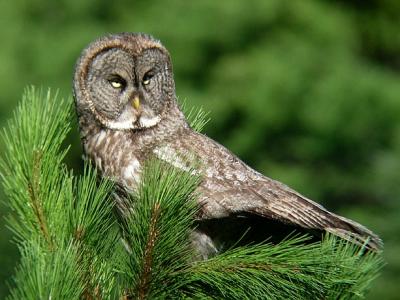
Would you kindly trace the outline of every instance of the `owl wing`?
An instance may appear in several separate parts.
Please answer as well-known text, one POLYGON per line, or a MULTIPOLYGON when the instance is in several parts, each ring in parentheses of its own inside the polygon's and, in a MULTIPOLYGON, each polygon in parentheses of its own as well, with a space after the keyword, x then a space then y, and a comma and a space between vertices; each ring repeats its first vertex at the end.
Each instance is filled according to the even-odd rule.
POLYGON ((260 216, 287 224, 309 229, 323 230, 348 240, 361 244, 366 244, 373 249, 380 249, 383 245, 379 237, 365 227, 353 221, 330 212, 322 206, 303 196, 280 182, 271 179, 257 172, 248 166, 223 146, 205 136, 191 131, 185 138, 176 139, 169 145, 165 146, 159 150, 155 151, 158 157, 184 170, 190 170, 190 160, 201 161, 203 180, 199 188, 203 219, 221 218, 242 213, 248 213, 260 216))
POLYGON ((351 241, 361 244, 366 244, 369 248, 377 250, 382 248, 382 242, 378 236, 362 225, 349 219, 343 217, 330 212, 320 205, 308 199, 282 184, 264 177, 263 179, 253 183, 237 185, 229 187, 229 181, 224 183, 221 190, 210 190, 206 187, 202 187, 203 195, 204 218, 223 217, 230 215, 239 215, 242 213, 248 213, 253 214, 281 222, 285 224, 297 226, 307 229, 313 229, 322 230, 351 241))

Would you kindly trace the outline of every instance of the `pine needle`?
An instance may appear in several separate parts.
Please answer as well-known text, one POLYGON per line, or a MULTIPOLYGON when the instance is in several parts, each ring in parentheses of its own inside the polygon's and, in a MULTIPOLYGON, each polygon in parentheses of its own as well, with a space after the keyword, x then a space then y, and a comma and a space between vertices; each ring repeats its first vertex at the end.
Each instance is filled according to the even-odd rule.
POLYGON ((201 107, 191 107, 189 108, 187 103, 184 100, 181 104, 181 108, 189 124, 192 128, 194 130, 198 132, 202 132, 204 128, 210 120, 209 116, 209 112, 203 111, 205 110, 201 107))

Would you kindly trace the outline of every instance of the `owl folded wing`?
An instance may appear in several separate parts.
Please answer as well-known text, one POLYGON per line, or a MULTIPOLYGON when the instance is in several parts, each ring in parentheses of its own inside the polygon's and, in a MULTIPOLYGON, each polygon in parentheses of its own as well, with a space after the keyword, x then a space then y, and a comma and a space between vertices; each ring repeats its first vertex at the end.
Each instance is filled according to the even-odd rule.
POLYGON ((199 187, 199 200, 201 207, 201 219, 215 219, 238 215, 242 213, 255 215, 307 229, 314 229, 329 232, 335 235, 359 244, 366 244, 369 248, 377 250, 382 247, 382 242, 378 236, 360 224, 330 212, 320 205, 310 200, 283 184, 262 175, 252 169, 225 148, 207 137, 197 133, 191 133, 188 139, 176 140, 171 144, 156 148, 154 152, 158 158, 182 170, 201 174, 203 180, 199 187), (196 156, 203 163, 197 173, 191 166, 195 165, 196 156))
POLYGON ((209 189, 206 184, 201 191, 204 195, 202 199, 204 215, 205 218, 225 217, 231 214, 250 213, 287 224, 301 227, 307 229, 323 230, 350 241, 360 244, 366 244, 368 248, 375 250, 382 248, 382 242, 380 238, 364 226, 346 218, 337 215, 328 211, 322 206, 306 198, 284 185, 264 177, 263 180, 259 180, 248 184, 243 183, 241 186, 230 186, 226 182, 217 189, 213 188, 209 189))

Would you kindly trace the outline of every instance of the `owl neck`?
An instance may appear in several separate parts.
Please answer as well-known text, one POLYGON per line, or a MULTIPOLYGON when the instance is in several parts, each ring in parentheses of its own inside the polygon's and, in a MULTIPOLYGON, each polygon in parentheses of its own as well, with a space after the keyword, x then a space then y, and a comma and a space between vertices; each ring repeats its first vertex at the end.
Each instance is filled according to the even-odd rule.
MULTIPOLYGON (((181 111, 176 101, 171 101, 165 111, 161 116, 159 123, 152 127, 148 128, 129 131, 119 131, 124 133, 124 136, 130 136, 133 144, 134 148, 145 149, 151 148, 163 142, 171 139, 182 131, 187 130, 189 126, 184 115, 181 111)), ((89 143, 93 143, 92 139, 102 132, 113 134, 120 130, 107 129, 96 119, 90 111, 85 110, 78 113, 78 118, 80 129, 82 143, 84 147, 89 143)))

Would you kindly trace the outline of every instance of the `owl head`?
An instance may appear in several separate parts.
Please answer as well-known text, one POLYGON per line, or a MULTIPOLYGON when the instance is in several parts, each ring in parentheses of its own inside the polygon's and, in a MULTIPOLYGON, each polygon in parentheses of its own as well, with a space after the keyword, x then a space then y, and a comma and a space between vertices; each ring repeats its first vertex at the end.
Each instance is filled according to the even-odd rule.
POLYGON ((103 126, 107 128, 121 130, 150 128, 158 124, 165 113, 166 114, 171 103, 175 101, 175 88, 170 55, 164 46, 157 40, 146 34, 122 33, 103 37, 90 44, 82 53, 77 63, 74 78, 74 92, 78 113, 90 113, 103 126))

